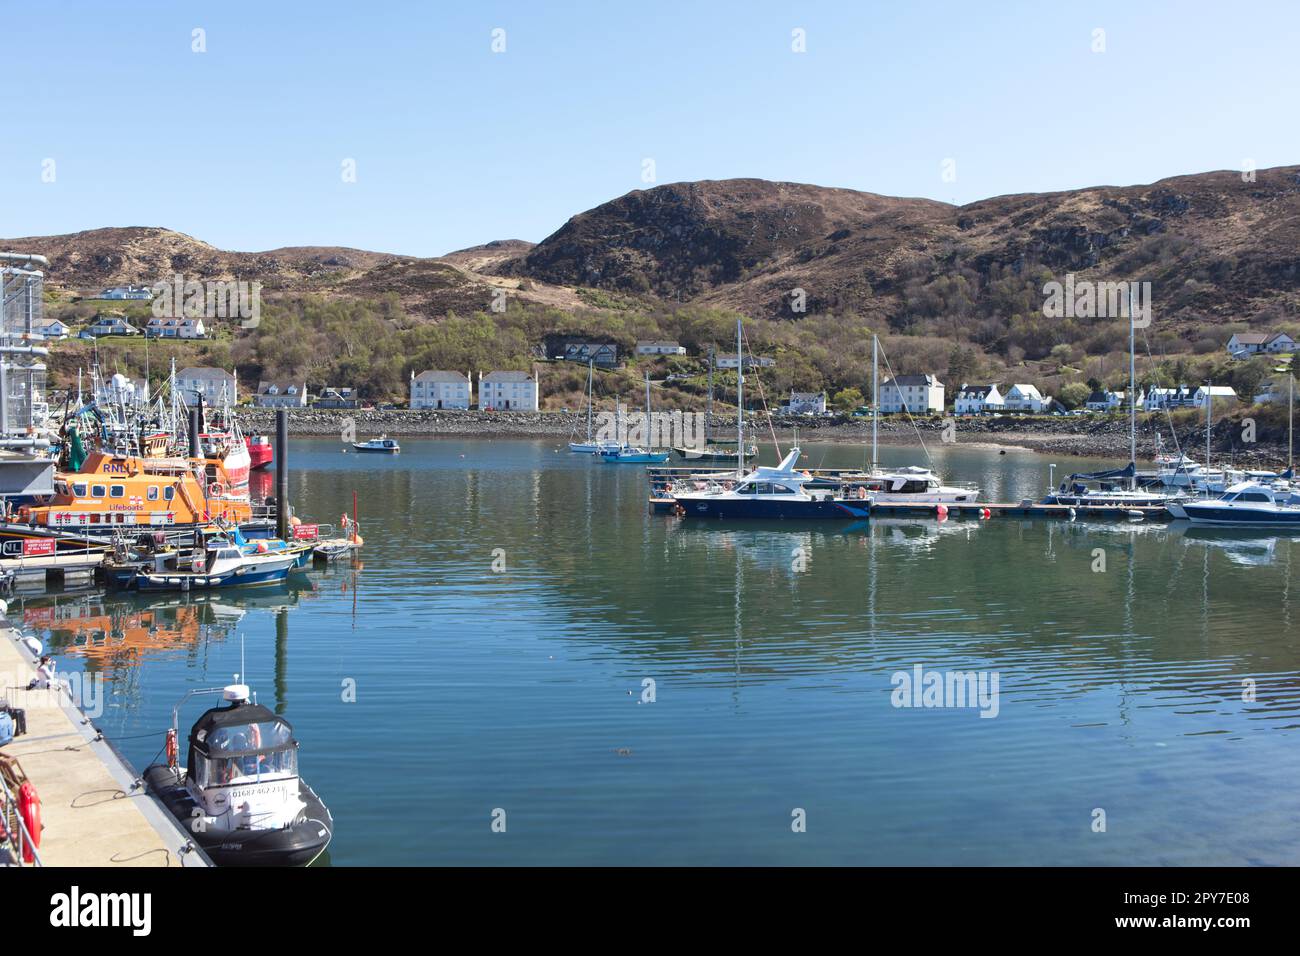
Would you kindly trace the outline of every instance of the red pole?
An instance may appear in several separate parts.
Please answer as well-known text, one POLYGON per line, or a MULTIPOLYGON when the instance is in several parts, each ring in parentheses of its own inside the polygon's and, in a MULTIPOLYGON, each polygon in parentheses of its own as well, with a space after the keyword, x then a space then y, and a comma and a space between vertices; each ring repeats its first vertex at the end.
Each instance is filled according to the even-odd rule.
POLYGON ((353 498, 353 524, 352 533, 353 541, 355 542, 357 534, 357 495, 355 489, 352 494, 353 498))

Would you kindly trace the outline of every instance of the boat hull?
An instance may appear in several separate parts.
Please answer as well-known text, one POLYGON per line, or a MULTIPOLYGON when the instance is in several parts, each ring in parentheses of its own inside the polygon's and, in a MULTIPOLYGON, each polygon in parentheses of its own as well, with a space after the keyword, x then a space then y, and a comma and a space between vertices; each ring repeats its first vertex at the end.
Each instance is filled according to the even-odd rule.
POLYGON ((283 582, 290 569, 295 566, 298 556, 294 555, 273 561, 245 565, 223 572, 205 573, 136 570, 129 578, 118 576, 119 586, 144 592, 161 591, 199 591, 220 588, 273 584, 283 582))
POLYGON ((250 460, 249 471, 262 470, 272 464, 274 455, 273 448, 269 443, 255 443, 246 437, 245 441, 250 460))
POLYGON ((762 519, 803 520, 807 519, 862 520, 870 516, 870 505, 868 501, 856 502, 840 499, 794 500, 767 500, 719 497, 713 498, 708 497, 692 498, 683 497, 677 499, 685 517, 724 519, 762 519))
POLYGON ((1195 524, 1222 526, 1288 528, 1300 529, 1300 509, 1284 512, 1262 508, 1233 508, 1211 503, 1185 503, 1169 506, 1168 510, 1177 519, 1186 519, 1195 524))
POLYGON ((191 826, 197 805, 181 781, 183 777, 180 773, 164 765, 152 765, 144 772, 145 787, 156 797, 217 866, 307 866, 322 854, 332 838, 333 820, 329 810, 305 781, 298 779, 299 797, 306 806, 291 826, 275 830, 258 830, 254 829, 197 831, 191 826))

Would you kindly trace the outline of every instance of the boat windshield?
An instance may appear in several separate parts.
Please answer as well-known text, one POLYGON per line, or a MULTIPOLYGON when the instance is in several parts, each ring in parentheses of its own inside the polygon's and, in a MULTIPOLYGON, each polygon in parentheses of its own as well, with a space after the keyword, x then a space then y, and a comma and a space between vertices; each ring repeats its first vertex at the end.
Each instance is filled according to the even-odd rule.
POLYGON ((287 724, 277 719, 219 727, 211 731, 204 742, 205 753, 196 749, 193 753, 193 765, 188 771, 199 787, 226 784, 235 780, 256 779, 269 776, 295 775, 297 771, 297 745, 287 724))
POLYGON ((195 755, 194 766, 187 771, 200 788, 272 777, 297 776, 297 750, 293 747, 284 749, 265 753, 251 753, 240 756, 222 757, 206 757, 200 754, 195 755))

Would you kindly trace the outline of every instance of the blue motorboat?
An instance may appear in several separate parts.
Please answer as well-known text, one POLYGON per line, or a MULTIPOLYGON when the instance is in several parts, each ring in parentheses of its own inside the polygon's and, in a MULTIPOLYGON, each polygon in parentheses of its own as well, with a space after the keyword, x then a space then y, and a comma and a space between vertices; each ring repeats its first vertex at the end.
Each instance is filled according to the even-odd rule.
POLYGON ((1291 491, 1281 491, 1266 483, 1249 481, 1233 485, 1219 498, 1171 503, 1166 508, 1176 520, 1187 520, 1195 524, 1261 527, 1289 527, 1300 528, 1300 496, 1291 491))
POLYGON ((599 454, 602 460, 609 463, 633 463, 662 464, 669 460, 671 452, 658 452, 637 447, 623 445, 613 448, 602 449, 599 454))

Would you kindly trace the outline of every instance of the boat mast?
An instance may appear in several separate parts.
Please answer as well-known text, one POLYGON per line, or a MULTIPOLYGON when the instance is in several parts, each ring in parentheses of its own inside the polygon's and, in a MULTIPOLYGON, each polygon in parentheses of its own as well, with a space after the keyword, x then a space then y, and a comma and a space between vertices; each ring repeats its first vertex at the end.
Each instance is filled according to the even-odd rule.
POLYGON ((743 475, 744 471, 744 405, 743 396, 744 374, 744 363, 741 319, 738 317, 736 326, 738 383, 737 388, 737 465, 738 475, 743 475))
POLYGON ((872 392, 872 474, 878 472, 877 447, 878 403, 878 335, 873 335, 873 369, 872 392))
POLYGON ((1136 387, 1135 364, 1135 335, 1133 289, 1130 283, 1128 302, 1128 310, 1130 322, 1130 427, 1131 462, 1133 469, 1133 474, 1131 478, 1131 490, 1137 490, 1136 463, 1136 387))
POLYGON ((1288 430, 1288 471, 1293 470, 1293 425, 1294 403, 1294 372, 1288 367, 1289 387, 1288 430))
MULTIPOLYGON (((1207 483, 1209 479, 1210 458, 1211 444, 1211 417, 1212 399, 1211 382, 1207 379, 1206 388, 1206 459, 1207 483)), ((1226 491, 1227 475, 1225 470, 1225 489, 1226 491)))
POLYGON ((713 381, 714 359, 714 346, 710 344, 708 352, 708 387, 706 411, 705 436, 705 446, 707 450, 710 439, 712 411, 713 405, 713 381))
POLYGON ((587 427, 587 436, 586 440, 589 445, 592 440, 592 413, 594 397, 593 387, 594 377, 594 360, 589 360, 588 406, 587 427))
POLYGON ((645 402, 645 424, 646 450, 651 451, 653 447, 652 437, 653 431, 651 412, 650 377, 648 367, 645 373, 645 389, 646 393, 645 402))

